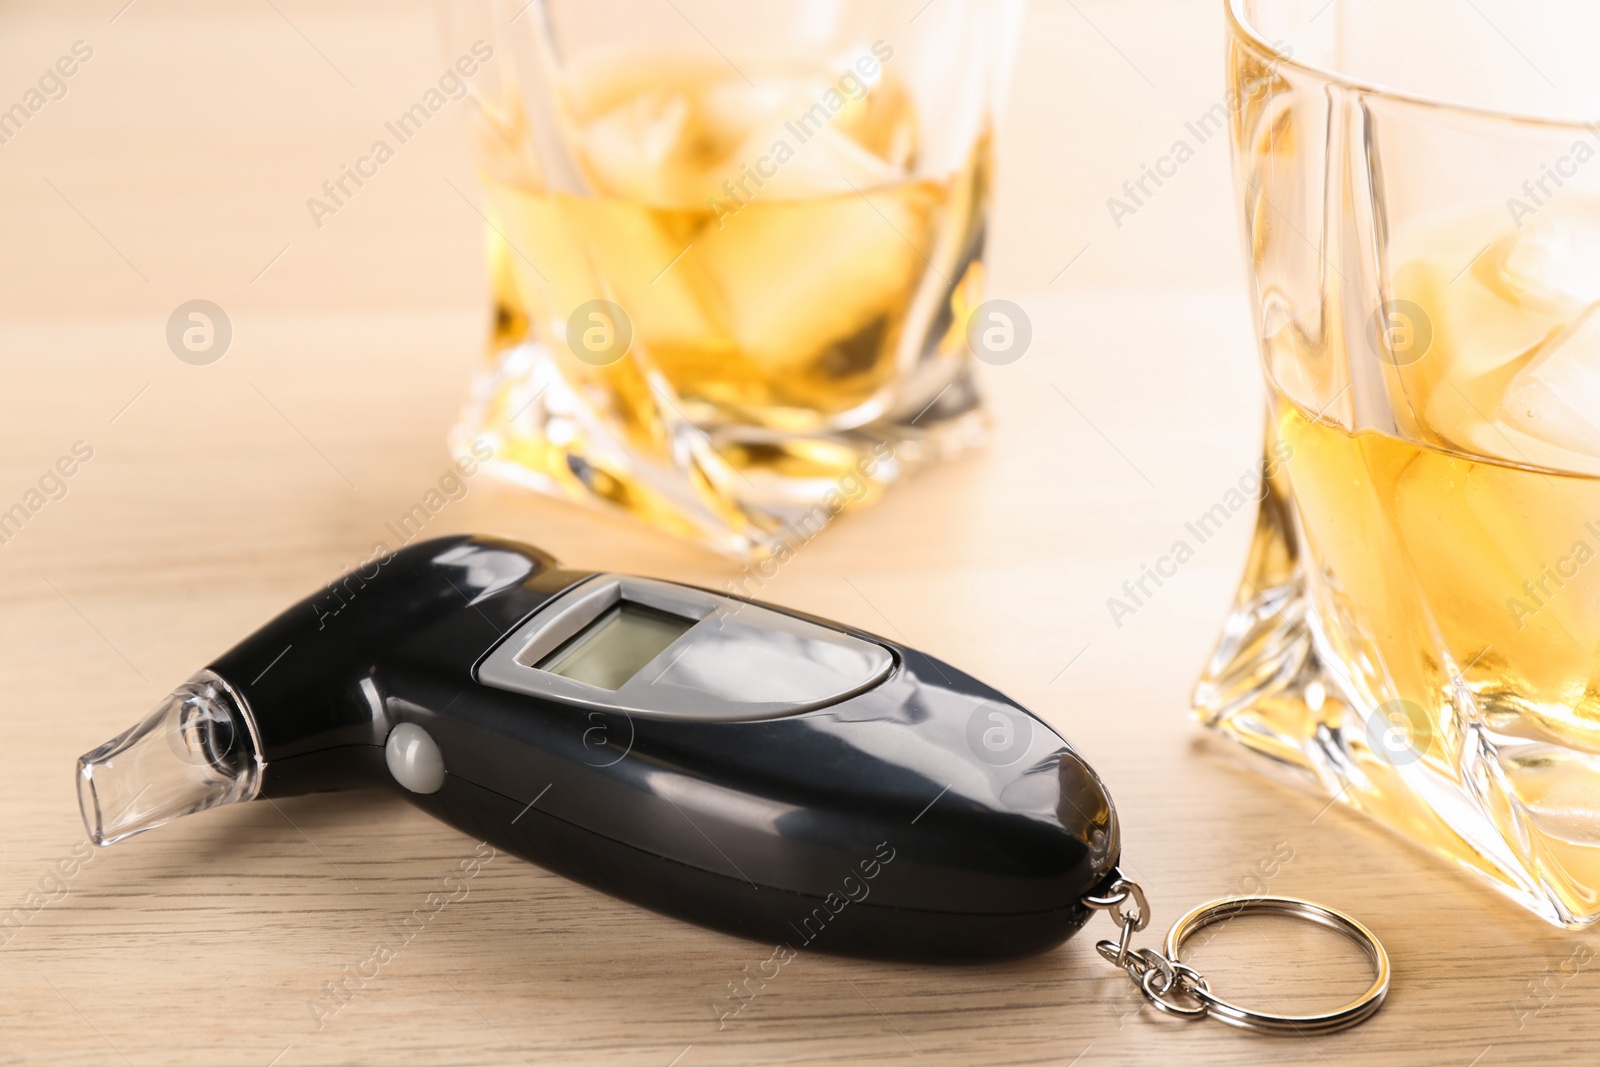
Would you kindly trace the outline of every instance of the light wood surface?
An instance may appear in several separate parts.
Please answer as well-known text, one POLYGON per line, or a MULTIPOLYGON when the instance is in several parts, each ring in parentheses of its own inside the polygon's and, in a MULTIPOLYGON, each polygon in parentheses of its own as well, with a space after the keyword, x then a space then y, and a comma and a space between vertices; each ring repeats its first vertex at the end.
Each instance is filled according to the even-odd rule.
MULTIPOLYGON (((1557 931, 1348 812, 1266 780, 1191 723, 1186 698, 1232 592, 1250 530, 1236 518, 1136 615, 1115 625, 1105 603, 1255 461, 1261 404, 1225 144, 1210 142, 1136 215, 1114 226, 1104 202, 1222 95, 1222 9, 1210 0, 1043 0, 1032 8, 1002 143, 992 288, 1029 311, 1036 340, 1024 360, 983 375, 997 430, 983 454, 928 473, 809 544, 764 591, 771 600, 903 638, 998 686, 1060 728, 1100 770, 1120 808, 1128 863, 1152 894, 1151 943, 1184 909, 1232 890, 1286 851, 1266 885, 1351 911, 1381 935, 1394 959, 1394 991, 1379 1017, 1343 1036, 1270 1039, 1157 1017, 1091 947, 1112 928, 1103 917, 1059 951, 1008 965, 937 969, 803 955, 722 1030, 711 1007, 768 949, 646 913, 502 855, 319 1028, 312 1005, 326 983, 363 964, 473 847, 473 842, 384 794, 326 796, 213 811, 107 850, 52 881, 84 841, 69 774, 76 756, 131 723, 174 684, 285 605, 353 563, 445 470, 443 443, 486 327, 479 222, 459 110, 432 124, 319 230, 304 202, 444 69, 431 8, 414 3, 100 1, 0 7, 0 107, 9 106, 79 39, 94 55, 0 152, 0 510, 18 500, 79 440, 94 456, 0 553, 0 908, 26 913, 0 949, 0 1063, 790 1064, 1432 1063, 1592 1062, 1600 995, 1591 937, 1557 931), (198 297, 226 308, 235 338, 221 362, 190 367, 168 352, 162 332, 174 306, 198 297)), ((572 563, 718 584, 729 563, 632 526, 477 480, 428 532, 496 531, 536 542, 572 563)), ((1363 973, 1348 948, 1307 933, 1241 925, 1202 954, 1219 990, 1288 1007, 1359 990, 1363 973)))

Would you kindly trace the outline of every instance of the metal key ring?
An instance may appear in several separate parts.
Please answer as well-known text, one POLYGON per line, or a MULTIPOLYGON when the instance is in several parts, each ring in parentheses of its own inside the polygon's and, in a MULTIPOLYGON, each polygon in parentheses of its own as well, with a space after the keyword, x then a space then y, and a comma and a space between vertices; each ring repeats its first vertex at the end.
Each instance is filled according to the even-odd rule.
POLYGON ((1306 1015, 1291 1015, 1256 1011, 1240 1007, 1218 997, 1203 982, 1188 992, 1207 1007, 1208 1014, 1223 1022, 1246 1029, 1279 1033, 1324 1034, 1356 1025, 1376 1012, 1387 995, 1390 979, 1390 965, 1386 951, 1373 933, 1358 921, 1334 909, 1296 898, 1276 896, 1229 896, 1201 905, 1180 918, 1169 931, 1165 943, 1166 957, 1176 965, 1181 963, 1180 954, 1185 942, 1202 928, 1252 912, 1285 914, 1335 930, 1356 943, 1365 952, 1376 972, 1372 985, 1356 999, 1331 1011, 1306 1015))

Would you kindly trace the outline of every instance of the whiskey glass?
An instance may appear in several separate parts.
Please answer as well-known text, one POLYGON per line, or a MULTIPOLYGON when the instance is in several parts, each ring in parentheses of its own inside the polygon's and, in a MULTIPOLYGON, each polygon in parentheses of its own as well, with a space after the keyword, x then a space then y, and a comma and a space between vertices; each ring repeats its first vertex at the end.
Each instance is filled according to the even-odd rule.
POLYGON ((621 511, 739 557, 769 557, 814 536, 846 507, 865 503, 921 465, 977 445, 986 432, 966 332, 981 295, 993 128, 1022 14, 1021 0, 796 0, 484 0, 446 7, 447 37, 460 52, 481 40, 494 54, 471 83, 476 161, 485 193, 494 334, 451 442, 457 452, 475 442, 493 452, 486 470, 535 489, 621 511))
POLYGON ((1230 0, 1227 92, 1211 119, 1231 126, 1261 359, 1269 395, 1259 517, 1244 576, 1218 645, 1193 695, 1197 717, 1207 726, 1481 878, 1548 921, 1576 928, 1600 918, 1600 126, 1600 71, 1589 54, 1600 33, 1600 10, 1589 4, 1344 0, 1230 0))

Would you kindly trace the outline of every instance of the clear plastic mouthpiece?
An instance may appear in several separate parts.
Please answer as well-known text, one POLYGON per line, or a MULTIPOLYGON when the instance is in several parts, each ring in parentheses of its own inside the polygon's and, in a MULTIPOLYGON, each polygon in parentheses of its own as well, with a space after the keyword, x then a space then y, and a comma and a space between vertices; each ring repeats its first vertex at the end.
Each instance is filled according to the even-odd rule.
POLYGON ((264 764, 258 732, 248 708, 223 678, 208 670, 197 673, 167 696, 148 718, 78 759, 77 780, 80 809, 91 842, 102 847, 201 810, 255 798, 259 791, 264 764))

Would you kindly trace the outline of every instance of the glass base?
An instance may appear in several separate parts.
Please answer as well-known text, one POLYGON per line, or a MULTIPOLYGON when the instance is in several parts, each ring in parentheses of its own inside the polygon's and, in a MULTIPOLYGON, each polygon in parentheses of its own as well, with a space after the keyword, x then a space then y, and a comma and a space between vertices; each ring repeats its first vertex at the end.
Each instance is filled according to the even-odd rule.
POLYGON ((502 479, 549 494, 631 515, 656 527, 746 560, 782 554, 813 538, 845 510, 877 501, 885 489, 926 464, 971 450, 987 440, 987 421, 966 363, 919 408, 888 414, 864 425, 828 433, 794 434, 726 423, 702 429, 685 415, 669 384, 655 375, 638 375, 609 389, 571 379, 546 345, 526 339, 497 351, 476 378, 468 402, 449 439, 453 454, 489 454, 482 467, 502 479))
POLYGON ((1583 752, 1494 730, 1476 694, 1458 680, 1454 692, 1426 711, 1408 701, 1376 699, 1348 668, 1338 649, 1345 643, 1333 612, 1322 608, 1338 585, 1337 577, 1309 567, 1286 480, 1273 476, 1263 499, 1246 572, 1216 648, 1193 694, 1194 713, 1201 723, 1257 754, 1276 775, 1362 811, 1399 834, 1478 876, 1548 922, 1578 930, 1600 917, 1600 836, 1571 806, 1554 803, 1564 787, 1596 788, 1600 775, 1583 752))

